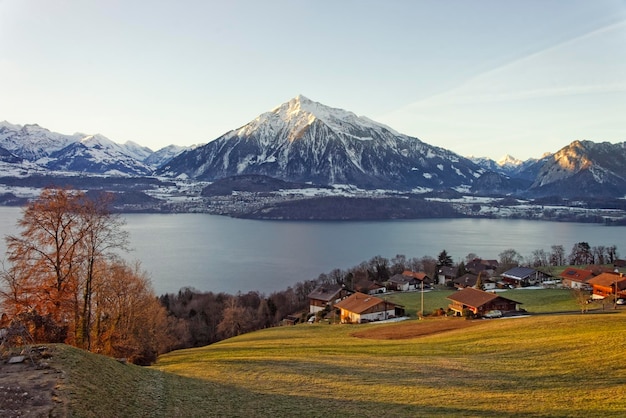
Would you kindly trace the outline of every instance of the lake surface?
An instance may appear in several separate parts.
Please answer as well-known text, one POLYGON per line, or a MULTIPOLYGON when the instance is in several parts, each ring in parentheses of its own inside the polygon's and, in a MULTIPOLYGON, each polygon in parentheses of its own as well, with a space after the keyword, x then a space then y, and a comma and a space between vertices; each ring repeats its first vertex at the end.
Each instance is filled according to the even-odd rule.
MULTIPOLYGON (((300 281, 312 279, 335 268, 347 269, 378 255, 391 259, 398 254, 405 254, 407 258, 427 256, 436 257, 444 248, 455 262, 465 259, 466 254, 474 253, 483 258, 496 259, 503 250, 513 248, 523 256, 530 256, 534 250, 543 249, 549 252, 552 244, 563 245, 567 256, 575 243, 584 241, 592 245, 616 245, 619 253, 626 251, 626 226, 606 226, 595 224, 565 223, 519 220, 461 219, 366 221, 357 222, 285 221, 268 221, 246 220, 203 214, 125 214, 126 226, 133 250, 124 256, 129 261, 139 260, 150 276, 157 294, 176 292, 183 287, 191 287, 203 291, 235 293, 256 290, 268 294, 273 291, 282 290, 300 281)), ((17 234, 16 222, 21 216, 21 209, 0 207, 0 235, 17 234)), ((2 239, 0 249, 3 256, 7 247, 2 239)))

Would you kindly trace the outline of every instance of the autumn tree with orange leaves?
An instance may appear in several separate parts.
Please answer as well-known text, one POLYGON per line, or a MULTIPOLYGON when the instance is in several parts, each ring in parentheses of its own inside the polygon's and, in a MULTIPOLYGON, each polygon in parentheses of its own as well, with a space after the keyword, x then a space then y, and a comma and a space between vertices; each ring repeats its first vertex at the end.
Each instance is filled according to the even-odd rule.
POLYGON ((121 353, 126 357, 145 357, 146 352, 158 352, 158 334, 149 322, 164 321, 159 312, 160 307, 147 279, 137 268, 131 270, 117 254, 126 249, 128 241, 127 233, 122 230, 123 221, 108 211, 111 201, 105 194, 92 200, 80 191, 49 187, 25 209, 17 225, 21 230, 19 235, 6 237, 8 266, 3 271, 0 295, 3 311, 11 318, 41 318, 40 323, 49 324, 50 333, 40 329, 36 334, 40 342, 64 342, 93 351, 115 356, 121 353), (153 340, 146 339, 144 330, 152 330, 153 340), (104 343, 112 338, 120 343, 112 345, 104 343), (121 294, 125 299, 125 306, 120 305, 121 294), (114 290, 126 286, 123 292, 114 290), (151 345, 148 349, 141 345, 151 345))

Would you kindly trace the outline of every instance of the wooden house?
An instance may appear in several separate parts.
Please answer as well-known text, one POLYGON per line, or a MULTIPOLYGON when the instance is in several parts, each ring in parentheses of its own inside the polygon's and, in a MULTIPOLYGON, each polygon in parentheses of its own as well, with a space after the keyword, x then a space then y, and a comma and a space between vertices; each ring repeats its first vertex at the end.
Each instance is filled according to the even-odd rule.
POLYGON ((481 274, 481 277, 489 277, 493 276, 499 264, 497 260, 486 260, 478 258, 475 258, 465 264, 465 269, 470 272, 476 275, 481 274))
POLYGON ((357 292, 335 304, 335 308, 340 310, 341 323, 358 323, 374 321, 385 320, 390 318, 404 315, 404 308, 400 305, 392 303, 378 297, 357 292))
POLYGON ((355 291, 372 295, 386 293, 387 291, 386 286, 380 284, 370 280, 363 279, 354 284, 354 289, 355 291))
POLYGON ((455 288, 460 289, 468 287, 475 287, 477 280, 478 276, 475 274, 471 273, 467 273, 453 280, 454 286, 455 288))
POLYGON ((441 285, 445 285, 453 281, 457 276, 457 269, 453 267, 447 266, 440 266, 437 271, 437 284, 441 285))
POLYGON ((626 298, 626 277, 624 277, 623 273, 612 272, 602 273, 588 280, 587 283, 592 286, 592 299, 602 299, 608 296, 614 295, 618 298, 626 298))
POLYGON ((318 287, 308 295, 309 305, 309 312, 314 313, 322 311, 328 307, 332 308, 336 302, 339 301, 348 294, 341 285, 324 285, 318 287))
POLYGON ((415 277, 402 274, 396 274, 389 279, 387 285, 389 290, 402 291, 406 291, 415 290, 419 288, 421 284, 421 281, 418 281, 415 277))
MULTIPOLYGON (((453 280, 454 288, 461 289, 467 287, 472 287, 476 288, 479 276, 471 273, 467 273, 453 280)), ((481 272, 480 277, 482 290, 492 290, 496 288, 496 284, 493 280, 488 277, 484 277, 481 272)))
POLYGON ((499 310, 503 312, 518 311, 520 303, 515 301, 498 295, 497 293, 484 291, 468 287, 454 293, 447 297, 452 302, 448 307, 458 316, 462 316, 465 311, 470 311, 476 315, 482 315, 492 310, 499 310))
POLYGON ((402 275, 415 278, 416 279, 420 282, 419 285, 421 289, 422 283, 424 288, 430 288, 432 283, 432 279, 424 272, 415 272, 408 270, 404 270, 406 271, 403 271, 402 275))

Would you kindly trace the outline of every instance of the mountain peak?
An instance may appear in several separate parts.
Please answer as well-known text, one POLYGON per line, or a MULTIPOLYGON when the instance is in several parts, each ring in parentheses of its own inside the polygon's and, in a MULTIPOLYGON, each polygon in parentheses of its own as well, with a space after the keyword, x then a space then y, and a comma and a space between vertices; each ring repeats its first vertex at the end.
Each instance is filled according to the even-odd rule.
POLYGON ((498 165, 502 167, 514 167, 519 166, 524 162, 520 160, 515 158, 508 154, 507 154, 499 160, 497 162, 498 165))
POLYGON ((321 119, 325 116, 327 116, 331 113, 338 111, 347 112, 340 109, 333 109, 320 103, 314 101, 302 95, 301 94, 273 109, 270 113, 274 113, 284 117, 282 119, 289 119, 305 114, 314 116, 319 119, 321 119))
POLYGON ((273 118, 277 118, 283 122, 297 126, 299 130, 305 126, 312 124, 315 120, 319 120, 336 132, 344 132, 348 129, 356 127, 369 129, 373 129, 377 131, 385 130, 394 135, 401 135, 389 127, 363 116, 358 116, 354 113, 340 108, 334 108, 312 100, 300 94, 299 95, 275 108, 270 112, 264 114, 257 118, 257 122, 263 122, 273 118))

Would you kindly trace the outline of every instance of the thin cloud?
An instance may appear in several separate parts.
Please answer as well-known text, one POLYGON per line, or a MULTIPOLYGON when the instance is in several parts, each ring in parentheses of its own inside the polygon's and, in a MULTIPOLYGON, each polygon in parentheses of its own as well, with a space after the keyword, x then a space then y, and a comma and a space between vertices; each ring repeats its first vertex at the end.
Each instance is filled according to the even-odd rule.
POLYGON ((621 92, 626 91, 626 21, 620 21, 595 30, 536 52, 478 75, 468 80, 460 86, 439 94, 417 101, 391 113, 411 111, 426 107, 462 105, 524 100, 573 95, 584 95, 621 92))

